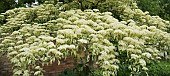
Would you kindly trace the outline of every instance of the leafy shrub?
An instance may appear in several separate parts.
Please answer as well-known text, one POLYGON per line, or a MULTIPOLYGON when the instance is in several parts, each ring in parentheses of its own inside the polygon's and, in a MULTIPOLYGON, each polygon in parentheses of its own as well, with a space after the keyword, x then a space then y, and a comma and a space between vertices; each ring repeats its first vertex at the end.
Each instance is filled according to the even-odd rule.
POLYGON ((158 62, 154 62, 149 65, 148 66, 149 72, 148 70, 148 75, 151 76, 170 76, 170 70, 169 72, 170 68, 170 64, 169 66, 170 62, 170 61, 162 61, 158 62))
POLYGON ((131 72, 128 68, 128 65, 126 64, 121 64, 120 63, 119 68, 117 75, 118 74, 117 76, 130 76, 131 72))
POLYGON ((79 76, 71 69, 65 69, 64 71, 59 74, 59 76, 79 76))
MULTIPOLYGON (((93 69, 89 69, 91 68, 82 64, 78 64, 75 68, 71 69, 67 69, 62 72, 59 76, 97 76, 98 73, 96 70, 94 74, 93 71, 93 69)), ((99 76, 103 75, 101 74, 99 75, 98 76, 99 76)))
POLYGON ((89 69, 91 68, 82 64, 78 64, 75 68, 71 69, 66 69, 58 75, 61 76, 101 76, 103 72, 102 73, 102 69, 96 69, 98 68, 93 69, 95 68, 91 69, 89 69))

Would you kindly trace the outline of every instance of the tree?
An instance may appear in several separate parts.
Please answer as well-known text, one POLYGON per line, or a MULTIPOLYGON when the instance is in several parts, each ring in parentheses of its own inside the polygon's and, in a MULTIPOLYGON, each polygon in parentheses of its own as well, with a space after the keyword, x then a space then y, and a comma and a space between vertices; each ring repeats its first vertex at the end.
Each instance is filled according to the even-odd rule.
POLYGON ((15 0, 1 0, 0 3, 0 13, 5 12, 7 10, 15 8, 16 3, 15 0))
POLYGON ((39 66, 47 65, 53 62, 58 59, 60 62, 60 59, 65 58, 69 56, 73 57, 77 63, 81 62, 93 71, 97 70, 101 70, 103 76, 116 76, 120 65, 125 65, 127 70, 129 69, 131 75, 138 75, 143 71, 146 75, 148 70, 147 65, 151 61, 155 60, 160 59, 159 52, 169 51, 170 43, 170 35, 168 30, 170 23, 162 19, 157 16, 149 16, 148 12, 144 12, 137 7, 135 3, 131 0, 107 0, 102 2, 94 0, 94 2, 91 0, 86 2, 80 2, 83 0, 77 0, 74 2, 69 2, 65 4, 61 4, 61 2, 56 3, 58 5, 48 4, 50 2, 46 2, 44 4, 30 8, 16 8, 12 10, 8 10, 3 16, 6 18, 7 22, 0 27, 0 52, 5 53, 13 64, 14 66, 14 75, 21 75, 28 76, 33 74, 36 76, 43 75, 43 68, 39 66), (92 6, 91 2, 97 5, 96 6, 92 6), (72 8, 78 6, 79 9, 72 8), (120 19, 114 18, 115 15, 120 19), (71 5, 75 3, 79 3, 76 5, 71 5), (106 9, 104 9, 105 7, 111 7, 106 9), (91 9, 93 8, 99 8, 97 9, 91 9), (105 12, 109 10, 111 12, 105 12), (90 7, 85 7, 88 5, 90 7), (98 7, 98 5, 102 7, 98 7))
POLYGON ((40 4, 44 3, 46 1, 54 1, 55 2, 59 0, 18 0, 18 4, 15 0, 1 0, 0 3, 0 13, 3 13, 10 9, 12 9, 20 7, 25 7, 26 2, 27 3, 31 6, 33 2, 34 3, 36 1, 40 2, 38 3, 40 4))
POLYGON ((170 20, 169 14, 170 12, 169 11, 170 3, 169 5, 169 0, 140 0, 136 3, 138 3, 139 8, 143 10, 144 11, 149 11, 151 15, 158 15, 162 18, 168 20, 170 20))

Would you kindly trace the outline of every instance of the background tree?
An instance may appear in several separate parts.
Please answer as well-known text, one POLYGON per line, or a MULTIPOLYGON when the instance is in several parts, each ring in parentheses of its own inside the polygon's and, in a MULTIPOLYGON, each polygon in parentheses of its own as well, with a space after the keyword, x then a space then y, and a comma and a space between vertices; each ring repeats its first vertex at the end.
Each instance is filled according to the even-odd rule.
POLYGON ((5 12, 7 12, 5 11, 11 9, 15 8, 16 4, 15 0, 0 0, 0 13, 5 12))
POLYGON ((157 15, 164 19, 169 20, 170 20, 170 2, 169 4, 170 0, 138 0, 137 2, 140 9, 144 11, 149 11, 151 15, 157 15))

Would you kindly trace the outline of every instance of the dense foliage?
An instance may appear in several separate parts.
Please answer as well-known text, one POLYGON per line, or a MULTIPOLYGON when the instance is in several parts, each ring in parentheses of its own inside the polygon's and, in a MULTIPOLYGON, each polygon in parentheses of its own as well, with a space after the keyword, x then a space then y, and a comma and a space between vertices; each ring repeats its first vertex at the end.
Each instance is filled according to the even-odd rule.
POLYGON ((6 53, 10 60, 13 65, 13 69, 14 75, 18 76, 22 75, 27 76, 34 75, 36 76, 43 75, 43 69, 41 66, 50 64, 56 60, 60 61, 61 58, 71 57, 70 56, 74 57, 77 64, 82 63, 88 67, 88 68, 101 71, 103 76, 116 76, 119 69, 119 67, 127 67, 130 72, 130 75, 138 75, 142 73, 149 74, 147 73, 148 69, 147 64, 151 62, 152 60, 161 59, 159 55, 161 52, 168 51, 170 46, 169 29, 170 23, 162 19, 157 16, 151 16, 146 12, 141 11, 132 0, 105 0, 101 1, 91 0, 87 1, 81 0, 76 0, 73 2, 65 2, 66 4, 59 2, 55 6, 49 2, 45 2, 44 4, 30 8, 16 8, 12 10, 9 10, 0 17, 1 21, 5 21, 0 28, 0 49, 1 53, 6 53), (75 3, 80 3, 77 5, 69 6, 75 3), (75 6, 80 9, 74 9, 75 6), (86 5, 86 1, 88 5, 86 5))
MULTIPOLYGON (((116 13, 114 9, 116 8, 109 8, 111 5, 111 7, 116 4, 116 6, 122 2, 118 2, 118 3, 113 0, 59 0, 59 1, 64 3, 65 4, 64 7, 68 7, 65 9, 76 8, 81 8, 83 10, 88 8, 89 9, 100 8, 100 11, 108 11, 108 10, 116 13), (69 3, 69 8, 68 6, 69 3), (71 4, 71 8, 70 6, 71 4)), ((169 12, 170 5, 169 0, 135 0, 137 3, 140 9, 144 11, 149 11, 150 13, 150 15, 157 15, 166 20, 170 20, 170 13, 169 15, 170 11, 169 12)), ((0 2, 1 6, 0 11, 1 13, 6 11, 10 9, 21 7, 25 7, 25 4, 28 4, 30 6, 36 1, 37 1, 39 5, 40 4, 44 3, 46 1, 54 1, 54 4, 56 4, 58 0, 18 0, 17 2, 14 0, 1 0, 0 2)), ((128 2, 130 0, 124 0, 124 2, 128 2)), ((116 18, 120 16, 115 14, 116 18)), ((130 3, 132 3, 131 1, 130 3)))
POLYGON ((170 64, 169 66, 170 62, 169 60, 167 61, 154 62, 148 65, 149 71, 148 72, 149 76, 169 76, 170 74, 169 69, 170 71, 170 64))
POLYGON ((46 1, 52 1, 56 2, 59 0, 0 0, 0 13, 3 13, 7 11, 8 10, 21 7, 26 7, 26 3, 30 8, 33 4, 34 6, 34 2, 38 2, 39 3, 35 5, 38 5, 44 3, 46 1))
POLYGON ((138 2, 137 2, 140 9, 142 9, 144 11, 149 11, 151 15, 157 15, 164 19, 169 20, 170 20, 170 10, 169 12, 170 4, 169 2, 170 0, 138 0, 138 2))
POLYGON ((13 0, 0 0, 0 13, 5 12, 10 9, 15 8, 16 2, 13 0))

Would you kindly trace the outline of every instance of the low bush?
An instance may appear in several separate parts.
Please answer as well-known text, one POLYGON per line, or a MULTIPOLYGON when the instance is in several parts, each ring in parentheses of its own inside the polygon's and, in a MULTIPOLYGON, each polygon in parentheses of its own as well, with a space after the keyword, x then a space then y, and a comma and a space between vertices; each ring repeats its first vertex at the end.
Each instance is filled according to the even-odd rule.
POLYGON ((170 61, 161 61, 159 62, 154 62, 149 65, 148 66, 149 71, 148 72, 149 76, 170 76, 170 61))

